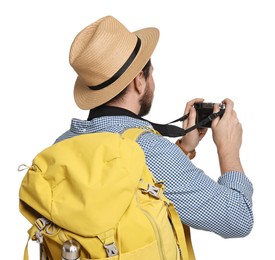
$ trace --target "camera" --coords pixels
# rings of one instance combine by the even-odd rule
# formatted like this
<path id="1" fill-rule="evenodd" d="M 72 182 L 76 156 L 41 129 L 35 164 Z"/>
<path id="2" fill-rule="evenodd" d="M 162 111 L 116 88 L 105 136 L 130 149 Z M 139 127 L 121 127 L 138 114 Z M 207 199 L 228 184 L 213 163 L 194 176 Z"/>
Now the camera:
<path id="1" fill-rule="evenodd" d="M 200 123 L 201 121 L 205 119 L 210 115 L 213 113 L 214 103 L 207 103 L 201 102 L 203 103 L 195 103 L 194 106 L 196 110 L 196 124 Z M 219 116 L 222 117 L 223 114 L 225 109 L 225 104 L 221 104 L 223 103 L 219 104 L 219 107 L 222 112 L 223 113 Z M 209 122 L 199 127 L 206 128 L 211 128 L 211 125 L 212 121 L 209 121 Z"/>

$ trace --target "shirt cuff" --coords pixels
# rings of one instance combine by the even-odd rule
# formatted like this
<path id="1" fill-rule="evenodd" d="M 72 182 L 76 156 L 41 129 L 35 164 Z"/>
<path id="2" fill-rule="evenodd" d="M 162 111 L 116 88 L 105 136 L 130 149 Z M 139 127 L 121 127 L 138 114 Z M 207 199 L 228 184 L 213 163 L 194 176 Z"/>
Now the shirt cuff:
<path id="1" fill-rule="evenodd" d="M 253 188 L 253 186 L 251 182 L 245 174 L 243 173 L 238 172 L 234 171 L 230 171 L 228 172 L 227 172 L 223 175 L 219 177 L 218 182 L 218 183 L 231 189 L 233 189 L 238 191 L 241 193 L 248 199 L 252 202 Z"/>

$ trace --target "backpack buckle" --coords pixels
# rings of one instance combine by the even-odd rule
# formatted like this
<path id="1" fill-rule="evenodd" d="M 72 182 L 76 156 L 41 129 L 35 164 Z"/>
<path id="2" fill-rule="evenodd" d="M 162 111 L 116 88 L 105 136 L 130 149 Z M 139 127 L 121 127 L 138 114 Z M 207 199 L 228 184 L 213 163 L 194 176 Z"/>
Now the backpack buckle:
<path id="1" fill-rule="evenodd" d="M 110 244 L 104 244 L 104 247 L 106 251 L 108 257 L 110 257 L 118 255 L 118 250 L 114 242 Z"/>
<path id="2" fill-rule="evenodd" d="M 35 222 L 36 227 L 41 231 L 42 230 L 46 227 L 46 225 L 50 223 L 51 222 L 47 219 L 43 217 L 39 217 L 41 218 L 38 218 Z"/>
<path id="3" fill-rule="evenodd" d="M 144 193 L 148 193 L 150 195 L 155 198 L 160 199 L 159 193 L 160 189 L 159 187 L 152 185 L 148 184 L 148 186 L 147 190 L 143 190 Z"/>
<path id="4" fill-rule="evenodd" d="M 35 233 L 36 241 L 37 243 L 42 244 L 43 242 L 43 234 L 42 236 L 41 232 L 37 231 Z"/>

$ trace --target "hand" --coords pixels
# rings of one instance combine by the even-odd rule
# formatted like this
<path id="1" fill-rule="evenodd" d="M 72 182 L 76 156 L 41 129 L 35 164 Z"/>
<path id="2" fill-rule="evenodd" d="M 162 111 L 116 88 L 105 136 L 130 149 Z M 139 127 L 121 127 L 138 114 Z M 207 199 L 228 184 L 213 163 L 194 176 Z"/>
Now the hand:
<path id="1" fill-rule="evenodd" d="M 207 128 L 203 128 L 199 129 L 195 129 L 192 131 L 186 134 L 181 140 L 181 145 L 186 151 L 190 152 L 194 150 L 205 135 L 207 131 Z M 200 98 L 196 98 L 192 100 L 188 102 L 187 102 L 184 113 L 185 115 L 189 113 L 189 117 L 184 121 L 182 125 L 183 129 L 186 129 L 195 125 L 196 121 L 196 111 L 194 107 L 194 103 L 199 103 L 204 101 L 204 99 Z"/>
<path id="2" fill-rule="evenodd" d="M 213 120 L 211 126 L 212 130 L 212 134 L 213 140 L 216 145 L 219 157 L 221 170 L 222 173 L 232 170 L 237 170 L 243 173 L 243 170 L 240 162 L 239 153 L 242 142 L 242 127 L 239 121 L 236 113 L 234 110 L 234 105 L 233 101 L 229 99 L 225 99 L 222 103 L 226 104 L 225 105 L 225 111 L 221 119 L 220 117 Z M 219 108 L 218 104 L 214 104 L 214 112 L 218 112 Z"/>

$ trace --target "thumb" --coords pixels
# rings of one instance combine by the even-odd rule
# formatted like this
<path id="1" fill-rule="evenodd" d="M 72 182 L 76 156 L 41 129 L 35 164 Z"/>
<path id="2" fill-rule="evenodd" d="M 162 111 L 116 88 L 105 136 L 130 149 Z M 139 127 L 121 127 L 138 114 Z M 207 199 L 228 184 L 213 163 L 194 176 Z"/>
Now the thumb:
<path id="1" fill-rule="evenodd" d="M 220 119 L 220 117 L 216 117 L 216 118 L 212 120 L 211 127 L 215 127 L 218 123 Z M 220 111 L 220 109 L 219 104 L 216 103 L 214 104 L 213 113 L 216 113 Z"/>

